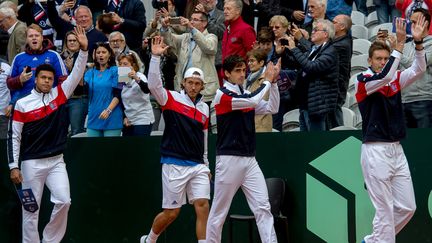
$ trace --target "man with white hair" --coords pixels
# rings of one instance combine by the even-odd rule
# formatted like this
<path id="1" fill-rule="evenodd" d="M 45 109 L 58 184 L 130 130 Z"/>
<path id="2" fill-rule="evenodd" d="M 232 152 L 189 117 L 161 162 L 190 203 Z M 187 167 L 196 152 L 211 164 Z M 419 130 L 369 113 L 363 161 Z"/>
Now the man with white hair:
<path id="1" fill-rule="evenodd" d="M 302 26 L 302 28 L 306 30 L 308 32 L 309 36 L 312 34 L 312 30 L 316 21 L 320 19 L 327 19 L 326 14 L 327 4 L 327 0 L 309 0 L 307 3 L 307 13 L 308 13 L 306 17 L 305 22 Z"/>
<path id="2" fill-rule="evenodd" d="M 140 72 L 144 72 L 144 65 L 141 60 L 138 54 L 127 46 L 126 41 L 124 34 L 118 31 L 115 31 L 110 34 L 108 38 L 109 44 L 114 53 L 116 57 L 116 62 L 118 57 L 122 54 L 128 55 L 129 54 L 134 55 L 137 61 L 138 66 Z"/>
<path id="3" fill-rule="evenodd" d="M 7 58 L 10 65 L 17 54 L 21 52 L 26 42 L 26 31 L 27 27 L 25 23 L 22 22 L 17 19 L 16 12 L 12 8 L 6 7 L 2 7 L 4 8 L 0 8 L 0 29 L 9 33 L 9 38 L 7 48 Z"/>
<path id="4" fill-rule="evenodd" d="M 152 57 L 150 63 L 148 78 L 148 87 L 162 108 L 165 122 L 165 128 L 161 143 L 162 183 L 163 192 L 162 211 L 155 218 L 149 234 L 141 237 L 140 243 L 155 243 L 159 236 L 177 217 L 183 204 L 186 204 L 186 198 L 194 206 L 197 217 L 196 224 L 196 231 L 198 242 L 203 243 L 206 239 L 206 227 L 209 210 L 210 186 L 207 152 L 207 143 L 209 116 L 209 107 L 202 100 L 200 92 L 204 87 L 204 74 L 202 70 L 192 67 L 185 72 L 182 84 L 184 88 L 181 92 L 167 90 L 163 87 L 160 70 L 160 57 L 168 47 L 163 45 L 161 37 L 154 37 L 152 44 Z"/>
<path id="5" fill-rule="evenodd" d="M 303 51 L 295 45 L 294 39 L 290 37 L 288 46 L 300 68 L 298 75 L 296 87 L 299 99 L 300 117 L 300 131 L 323 131 L 328 129 L 327 119 L 329 114 L 335 110 L 338 96 L 338 86 L 339 66 L 337 53 L 330 41 L 334 38 L 335 33 L 333 23 L 328 20 L 318 19 L 312 31 L 311 40 L 313 45 L 310 51 Z"/>

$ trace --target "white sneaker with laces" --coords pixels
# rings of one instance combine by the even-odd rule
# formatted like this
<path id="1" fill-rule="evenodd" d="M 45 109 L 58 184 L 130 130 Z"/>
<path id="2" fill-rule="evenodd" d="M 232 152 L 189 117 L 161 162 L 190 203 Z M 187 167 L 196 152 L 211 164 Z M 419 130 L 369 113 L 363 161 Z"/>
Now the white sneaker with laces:
<path id="1" fill-rule="evenodd" d="M 140 243 L 146 243 L 146 240 L 148 235 L 143 235 L 140 239 Z"/>

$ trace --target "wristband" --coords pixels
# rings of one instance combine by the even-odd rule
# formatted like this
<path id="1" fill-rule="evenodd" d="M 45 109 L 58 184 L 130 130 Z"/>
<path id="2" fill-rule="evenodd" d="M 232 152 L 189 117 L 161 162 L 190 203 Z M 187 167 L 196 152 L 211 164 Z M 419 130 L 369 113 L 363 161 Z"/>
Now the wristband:
<path id="1" fill-rule="evenodd" d="M 106 108 L 105 111 L 107 111 L 110 115 L 112 112 L 112 110 L 110 108 Z"/>
<path id="2" fill-rule="evenodd" d="M 414 40 L 414 42 L 416 45 L 423 44 L 423 39 L 422 39 L 419 41 Z"/>

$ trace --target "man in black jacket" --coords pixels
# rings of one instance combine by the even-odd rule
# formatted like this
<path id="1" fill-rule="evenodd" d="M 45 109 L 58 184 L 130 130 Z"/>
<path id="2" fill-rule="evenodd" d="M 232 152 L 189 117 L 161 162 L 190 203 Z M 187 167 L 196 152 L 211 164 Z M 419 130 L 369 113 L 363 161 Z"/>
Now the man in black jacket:
<path id="1" fill-rule="evenodd" d="M 323 131 L 328 129 L 327 122 L 328 116 L 336 107 L 338 91 L 338 81 L 339 69 L 338 60 L 335 49 L 330 43 L 334 36 L 334 28 L 333 23 L 327 20 L 319 19 L 312 31 L 311 40 L 313 44 L 311 50 L 303 51 L 295 45 L 294 39 L 290 36 L 288 47 L 292 53 L 296 61 L 301 67 L 299 71 L 296 85 L 296 89 L 298 93 L 300 113 L 300 131 Z"/>
<path id="2" fill-rule="evenodd" d="M 141 0 L 109 0 L 105 12 L 112 13 L 112 20 L 117 24 L 113 29 L 119 31 L 125 35 L 127 45 L 131 49 L 135 51 L 139 50 L 141 46 L 143 33 L 145 29 L 146 25 L 145 7 Z"/>
<path id="3" fill-rule="evenodd" d="M 346 98 L 347 92 L 350 76 L 351 65 L 352 49 L 352 43 L 353 43 L 351 35 L 349 34 L 352 24 L 350 16 L 346 15 L 337 15 L 333 20 L 335 31 L 335 37 L 332 44 L 336 51 L 338 56 L 339 64 L 338 91 L 338 96 L 336 108 L 333 112 L 329 114 L 329 124 L 331 128 L 344 125 L 342 110 L 342 107 L 345 102 Z"/>

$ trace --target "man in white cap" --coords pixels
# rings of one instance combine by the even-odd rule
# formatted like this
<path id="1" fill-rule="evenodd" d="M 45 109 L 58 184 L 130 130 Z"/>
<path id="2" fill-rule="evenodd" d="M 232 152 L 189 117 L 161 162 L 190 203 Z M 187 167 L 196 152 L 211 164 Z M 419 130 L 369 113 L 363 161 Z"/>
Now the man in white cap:
<path id="1" fill-rule="evenodd" d="M 180 92 L 163 89 L 159 65 L 161 56 L 167 47 L 162 47 L 161 37 L 155 37 L 152 44 L 152 57 L 150 63 L 148 77 L 148 87 L 162 108 L 164 120 L 166 124 L 160 147 L 161 154 L 163 199 L 162 204 L 163 211 L 156 216 L 149 234 L 141 237 L 140 243 L 155 243 L 158 237 L 178 216 L 182 205 L 186 203 L 187 196 L 188 202 L 194 206 L 197 215 L 196 226 L 196 231 L 198 242 L 205 242 L 206 236 L 206 227 L 209 210 L 210 186 L 207 152 L 207 143 L 209 116 L 209 107 L 202 100 L 200 92 L 204 87 L 204 75 L 202 70 L 194 67 L 188 69 L 185 73 L 182 83 L 183 88 Z"/>

